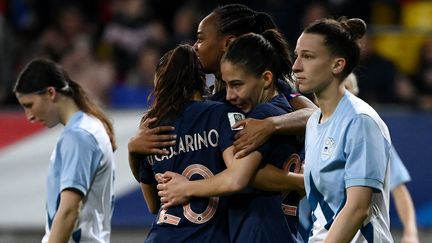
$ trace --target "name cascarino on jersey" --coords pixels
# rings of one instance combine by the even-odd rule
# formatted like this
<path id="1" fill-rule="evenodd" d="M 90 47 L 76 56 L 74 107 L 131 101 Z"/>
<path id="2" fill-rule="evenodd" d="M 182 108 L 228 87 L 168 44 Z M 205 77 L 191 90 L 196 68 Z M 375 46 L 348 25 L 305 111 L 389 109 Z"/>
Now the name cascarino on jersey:
<path id="1" fill-rule="evenodd" d="M 219 143 L 219 135 L 217 130 L 213 129 L 207 131 L 203 131 L 200 133 L 188 134 L 181 136 L 177 142 L 177 146 L 171 146 L 167 148 L 170 152 L 169 155 L 152 155 L 147 157 L 147 160 L 151 166 L 156 162 L 161 162 L 161 161 L 169 159 L 178 154 L 191 152 L 211 147 L 217 147 Z"/>

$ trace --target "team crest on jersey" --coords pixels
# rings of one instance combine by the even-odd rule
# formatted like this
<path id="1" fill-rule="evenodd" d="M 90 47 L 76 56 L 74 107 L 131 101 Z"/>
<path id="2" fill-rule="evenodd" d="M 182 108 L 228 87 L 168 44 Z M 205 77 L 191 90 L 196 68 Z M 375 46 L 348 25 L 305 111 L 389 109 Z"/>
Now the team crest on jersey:
<path id="1" fill-rule="evenodd" d="M 243 126 L 236 128 L 232 128 L 233 125 L 237 122 L 241 120 L 245 119 L 245 118 L 244 114 L 236 112 L 228 112 L 228 117 L 230 124 L 232 130 L 239 130 L 243 129 Z"/>
<path id="2" fill-rule="evenodd" d="M 326 138 L 324 143 L 323 146 L 321 154 L 321 159 L 326 160 L 329 158 L 330 158 L 334 151 L 335 147 L 335 142 L 333 138 L 329 137 L 327 138 Z"/>

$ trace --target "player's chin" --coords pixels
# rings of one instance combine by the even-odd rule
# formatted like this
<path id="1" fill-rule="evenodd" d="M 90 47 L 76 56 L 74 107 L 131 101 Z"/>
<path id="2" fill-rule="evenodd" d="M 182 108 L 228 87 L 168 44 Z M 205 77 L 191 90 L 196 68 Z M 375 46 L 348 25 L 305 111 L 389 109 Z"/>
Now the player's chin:
<path id="1" fill-rule="evenodd" d="M 48 128 L 52 128 L 56 126 L 58 124 L 56 123 L 51 123 L 44 121 L 42 121 L 41 124 Z"/>
<path id="2" fill-rule="evenodd" d="M 248 113 L 252 110 L 251 107 L 245 104 L 239 104 L 234 106 L 236 106 L 236 107 L 240 109 L 243 113 Z"/>
<path id="3" fill-rule="evenodd" d="M 302 93 L 308 94 L 309 93 L 313 93 L 313 88 L 310 87 L 310 86 L 303 84 L 299 84 L 298 87 L 299 91 Z"/>

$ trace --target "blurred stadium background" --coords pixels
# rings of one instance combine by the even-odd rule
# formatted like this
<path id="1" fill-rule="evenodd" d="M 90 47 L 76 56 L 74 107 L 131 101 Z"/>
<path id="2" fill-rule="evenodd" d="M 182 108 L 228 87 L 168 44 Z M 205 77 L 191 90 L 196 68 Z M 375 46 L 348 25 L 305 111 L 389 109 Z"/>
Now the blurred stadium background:
<path id="1" fill-rule="evenodd" d="M 362 62 L 356 73 L 359 80 L 360 96 L 374 106 L 389 126 L 393 142 L 413 179 L 407 185 L 413 197 L 422 242 L 432 242 L 432 146 L 432 1 L 404 0 L 337 0 L 319 1 L 297 0 L 240 1 L 158 0 L 44 0 L 0 0 L 0 243 L 39 242 L 43 233 L 45 216 L 44 204 L 45 180 L 49 157 L 61 127 L 49 130 L 39 126 L 28 124 L 11 90 L 19 70 L 31 59 L 38 56 L 48 57 L 62 64 L 76 82 L 80 82 L 91 94 L 94 99 L 104 106 L 114 121 L 119 147 L 116 156 L 117 167 L 116 190 L 117 197 L 113 220 L 112 242 L 142 242 L 153 218 L 148 212 L 136 183 L 129 172 L 127 157 L 127 142 L 135 131 L 141 116 L 147 105 L 147 97 L 151 89 L 155 64 L 162 53 L 179 43 L 194 43 L 197 26 L 200 20 L 218 5 L 236 2 L 245 4 L 256 10 L 267 12 L 273 16 L 276 22 L 293 46 L 304 25 L 319 17 L 336 16 L 360 17 L 368 22 L 369 34 L 363 52 Z M 392 229 L 397 240 L 400 235 L 401 226 L 393 206 L 391 210 Z"/>

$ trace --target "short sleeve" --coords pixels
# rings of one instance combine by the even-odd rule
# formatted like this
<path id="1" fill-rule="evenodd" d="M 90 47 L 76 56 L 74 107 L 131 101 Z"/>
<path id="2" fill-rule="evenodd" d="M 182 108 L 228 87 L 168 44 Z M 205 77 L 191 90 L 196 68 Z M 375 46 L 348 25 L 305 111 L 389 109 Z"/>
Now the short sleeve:
<path id="1" fill-rule="evenodd" d="M 234 135 L 241 129 L 233 129 L 232 126 L 237 122 L 241 120 L 245 119 L 245 115 L 239 110 L 234 108 L 229 108 L 231 109 L 225 109 L 222 113 L 220 117 L 219 136 L 219 143 L 220 151 L 222 152 L 227 148 L 233 145 L 233 143 L 235 140 Z"/>
<path id="2" fill-rule="evenodd" d="M 73 188 L 79 190 L 85 196 L 90 187 L 98 167 L 103 157 L 103 153 L 99 148 L 96 141 L 92 135 L 81 129 L 74 129 L 64 134 L 59 144 L 58 148 L 60 153 L 62 163 L 61 172 L 61 185 L 61 191 L 67 188 Z"/>
<path id="3" fill-rule="evenodd" d="M 383 187 L 389 159 L 389 153 L 390 145 L 383 135 L 377 123 L 368 115 L 361 114 L 354 118 L 348 128 L 346 136 L 346 145 L 344 149 L 344 152 L 346 156 L 345 173 L 345 178 L 346 188 L 354 186 L 366 186 L 381 191 Z"/>
<path id="4" fill-rule="evenodd" d="M 146 156 L 141 158 L 139 162 L 139 181 L 145 184 L 157 184 L 157 182 L 154 176 L 154 172 L 153 172 L 151 164 L 152 156 Z"/>
<path id="5" fill-rule="evenodd" d="M 265 103 L 258 106 L 250 113 L 249 113 L 248 117 L 256 119 L 264 119 L 268 117 L 275 116 L 277 115 L 272 113 L 271 114 L 272 107 L 268 106 L 269 105 Z M 259 151 L 263 157 L 267 157 L 266 156 L 271 150 L 272 149 L 271 145 L 271 141 L 269 138 L 265 143 L 258 148 L 257 149 L 258 153 Z M 279 115 L 281 114 L 276 114 Z"/>
<path id="6" fill-rule="evenodd" d="M 398 154 L 393 146 L 392 146 L 390 154 L 390 190 L 392 191 L 398 186 L 411 180 L 409 173 L 407 169 L 404 165 Z"/>

